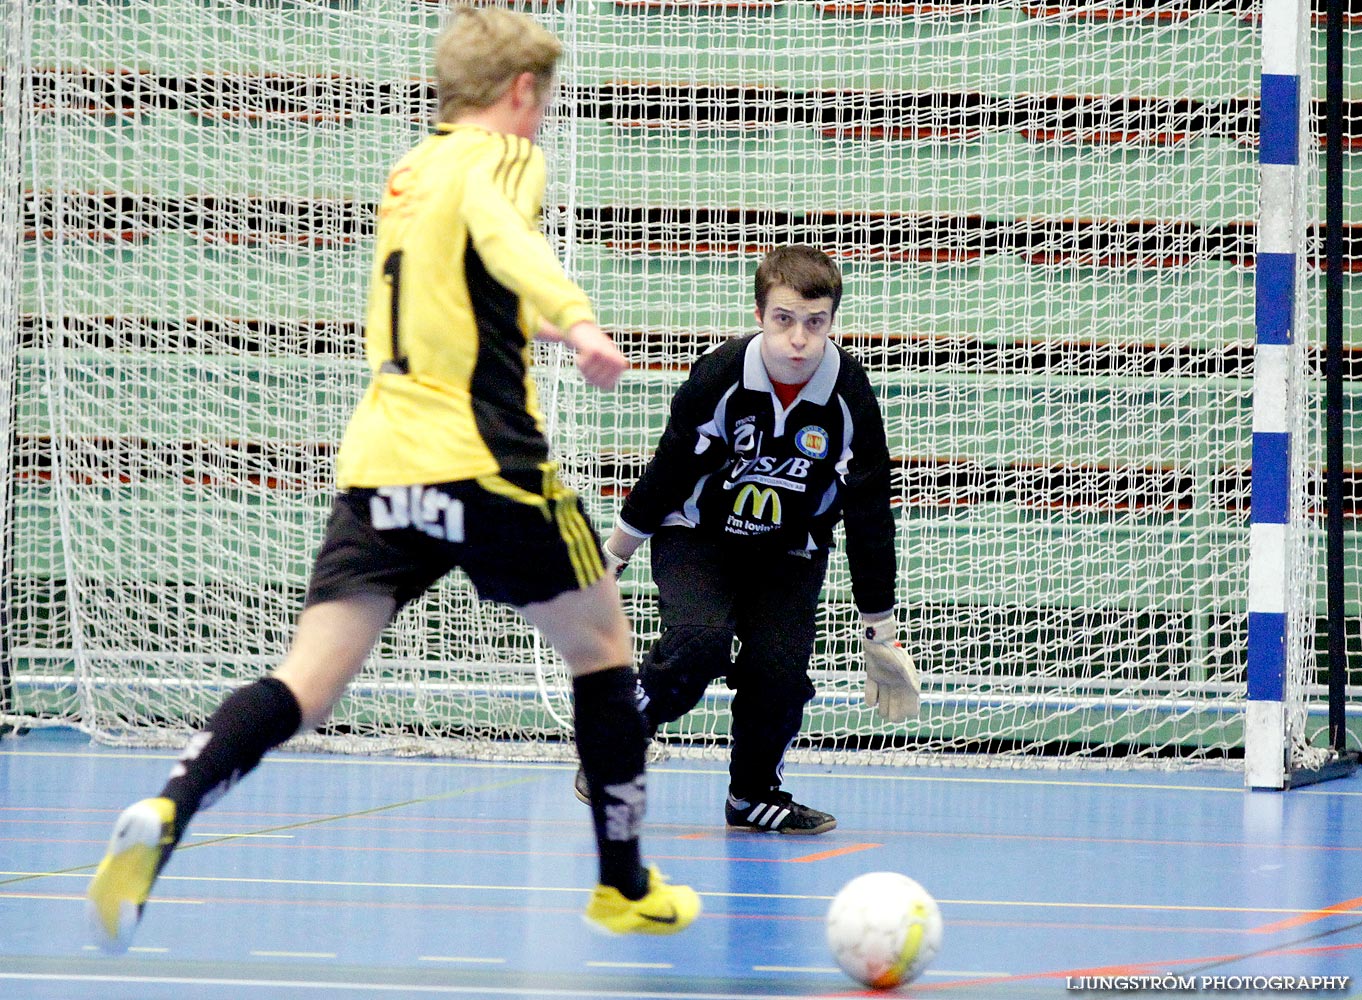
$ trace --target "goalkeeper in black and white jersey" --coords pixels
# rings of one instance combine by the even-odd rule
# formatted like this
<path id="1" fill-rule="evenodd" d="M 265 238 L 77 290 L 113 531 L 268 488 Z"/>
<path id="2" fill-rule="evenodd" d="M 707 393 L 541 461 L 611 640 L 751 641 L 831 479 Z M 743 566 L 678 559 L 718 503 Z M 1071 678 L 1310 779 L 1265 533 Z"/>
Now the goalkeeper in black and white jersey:
<path id="1" fill-rule="evenodd" d="M 807 673 L 816 635 L 816 617 L 835 525 L 843 520 L 854 598 L 862 616 L 867 700 L 887 721 L 902 721 L 918 712 L 919 686 L 914 662 L 895 642 L 895 521 L 890 508 L 890 464 L 882 416 L 863 366 L 829 339 L 842 293 L 841 273 L 829 256 L 810 246 L 782 246 L 765 256 L 755 275 L 755 314 L 761 332 L 725 343 L 699 358 L 673 399 L 670 417 L 655 454 L 625 502 L 604 553 L 617 572 L 644 540 L 651 539 L 651 564 L 659 595 L 662 632 L 640 667 L 640 704 L 654 729 L 692 710 L 711 681 L 724 676 L 733 690 L 730 785 L 725 814 L 729 827 L 797 834 L 819 834 L 835 827 L 834 817 L 798 803 L 781 787 L 783 757 L 802 725 L 804 706 L 816 693 Z M 736 659 L 730 657 L 734 637 L 742 644 Z"/>

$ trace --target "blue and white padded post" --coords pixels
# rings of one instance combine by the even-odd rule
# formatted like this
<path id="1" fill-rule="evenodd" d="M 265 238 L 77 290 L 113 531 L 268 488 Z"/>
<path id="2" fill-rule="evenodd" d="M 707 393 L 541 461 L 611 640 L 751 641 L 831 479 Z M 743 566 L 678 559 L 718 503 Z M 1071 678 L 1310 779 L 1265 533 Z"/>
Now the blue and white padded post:
<path id="1" fill-rule="evenodd" d="M 1288 748 L 1285 705 L 1288 647 L 1289 528 L 1291 440 L 1289 413 L 1290 358 L 1296 297 L 1297 254 L 1301 248 L 1297 209 L 1300 161 L 1301 100 L 1300 43 L 1308 24 L 1308 7 L 1299 0 L 1264 0 L 1262 24 L 1262 63 L 1259 146 L 1261 196 L 1255 271 L 1255 329 L 1247 658 L 1247 708 L 1245 724 L 1245 780 L 1248 787 L 1282 789 L 1287 782 Z"/>

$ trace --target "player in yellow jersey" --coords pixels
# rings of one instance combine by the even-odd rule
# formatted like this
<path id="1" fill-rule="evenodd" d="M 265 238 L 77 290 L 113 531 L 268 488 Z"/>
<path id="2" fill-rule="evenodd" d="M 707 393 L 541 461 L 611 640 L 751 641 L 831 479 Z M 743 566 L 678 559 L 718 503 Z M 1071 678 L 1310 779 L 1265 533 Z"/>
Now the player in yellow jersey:
<path id="1" fill-rule="evenodd" d="M 557 480 L 530 376 L 530 339 L 539 336 L 567 343 L 586 382 L 610 390 L 628 363 L 596 322 L 588 297 L 567 278 L 538 226 L 546 175 L 543 156 L 533 141 L 552 95 L 561 43 L 529 17 L 498 8 L 460 8 L 435 47 L 440 110 L 434 132 L 396 163 L 379 205 L 365 344 L 372 379 L 347 428 L 337 460 L 338 492 L 289 652 L 273 673 L 232 693 L 188 743 L 161 794 L 125 809 L 87 893 L 94 934 L 108 951 L 126 949 L 154 881 L 198 808 L 215 800 L 281 742 L 324 721 L 395 612 L 457 566 L 467 574 L 483 599 L 515 606 L 562 656 L 573 676 L 577 745 L 591 793 L 601 879 L 585 911 L 590 924 L 614 933 L 672 933 L 686 927 L 700 911 L 698 895 L 641 865 L 638 837 L 645 801 L 645 725 L 635 702 L 630 633 L 613 576 L 604 571 L 598 539 L 575 494 Z"/>

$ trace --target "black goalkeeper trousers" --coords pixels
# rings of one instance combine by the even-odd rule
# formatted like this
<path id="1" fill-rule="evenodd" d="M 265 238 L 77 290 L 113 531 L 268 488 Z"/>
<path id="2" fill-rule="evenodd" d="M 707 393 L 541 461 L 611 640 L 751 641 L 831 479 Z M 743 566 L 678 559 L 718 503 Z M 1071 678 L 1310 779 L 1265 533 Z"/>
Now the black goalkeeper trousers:
<path id="1" fill-rule="evenodd" d="M 664 527 L 651 538 L 653 580 L 658 587 L 662 632 L 641 663 L 640 680 L 646 699 L 642 706 L 653 729 L 681 717 L 697 705 L 711 681 L 724 677 L 733 691 L 729 790 L 743 799 L 780 785 L 784 755 L 802 725 L 804 708 L 815 692 L 807 673 L 816 635 L 817 610 L 827 566 L 827 551 L 796 555 L 783 552 L 757 553 L 707 537 L 692 528 Z M 734 639 L 740 648 L 733 657 Z"/>

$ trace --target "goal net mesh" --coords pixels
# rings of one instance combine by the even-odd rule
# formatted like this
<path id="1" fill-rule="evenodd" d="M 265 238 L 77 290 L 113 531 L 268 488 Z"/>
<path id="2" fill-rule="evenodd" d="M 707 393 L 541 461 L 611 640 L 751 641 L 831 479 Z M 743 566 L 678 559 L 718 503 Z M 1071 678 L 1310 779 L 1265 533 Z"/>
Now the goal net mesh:
<path id="1" fill-rule="evenodd" d="M 587 388 L 559 347 L 539 350 L 542 395 L 559 461 L 603 531 L 657 443 L 671 395 L 703 349 L 753 329 L 752 276 L 760 254 L 779 242 L 811 242 L 836 256 L 845 273 L 839 342 L 867 365 L 883 409 L 894 467 L 902 636 L 925 677 L 922 718 L 887 726 L 862 705 L 860 640 L 845 559 L 832 559 L 812 669 L 817 688 L 797 750 L 888 759 L 1226 761 L 1242 752 L 1258 166 L 1256 144 L 1260 30 L 1255 4 L 1026 3 L 662 2 L 518 2 L 566 41 L 561 94 L 540 137 L 550 168 L 544 227 L 634 366 L 613 394 Z M 131 742 L 180 742 L 229 689 L 266 671 L 284 652 L 330 503 L 335 444 L 367 377 L 360 351 L 375 202 L 389 165 L 428 130 L 434 105 L 429 53 L 447 9 L 417 0 L 184 0 L 110 4 L 52 0 L 8 5 L 4 122 L 6 181 L 24 194 L 4 289 L 15 316 L 2 362 L 14 388 L 7 490 L 9 712 Z M 319 740 L 352 751 L 571 755 L 570 688 L 562 664 L 509 609 L 481 603 L 457 573 L 398 617 Z M 1296 533 L 1292 666 L 1299 727 L 1309 726 L 1317 591 L 1313 533 Z M 675 749 L 723 753 L 731 690 L 719 679 L 697 709 L 661 734 Z M 640 651 L 660 630 L 645 549 L 621 580 Z M 1308 523 L 1317 398 L 1296 392 L 1297 523 Z M 1299 315 L 1311 316 L 1314 285 L 1303 279 Z M 1296 373 L 1305 387 L 1312 362 L 1298 344 Z"/>

